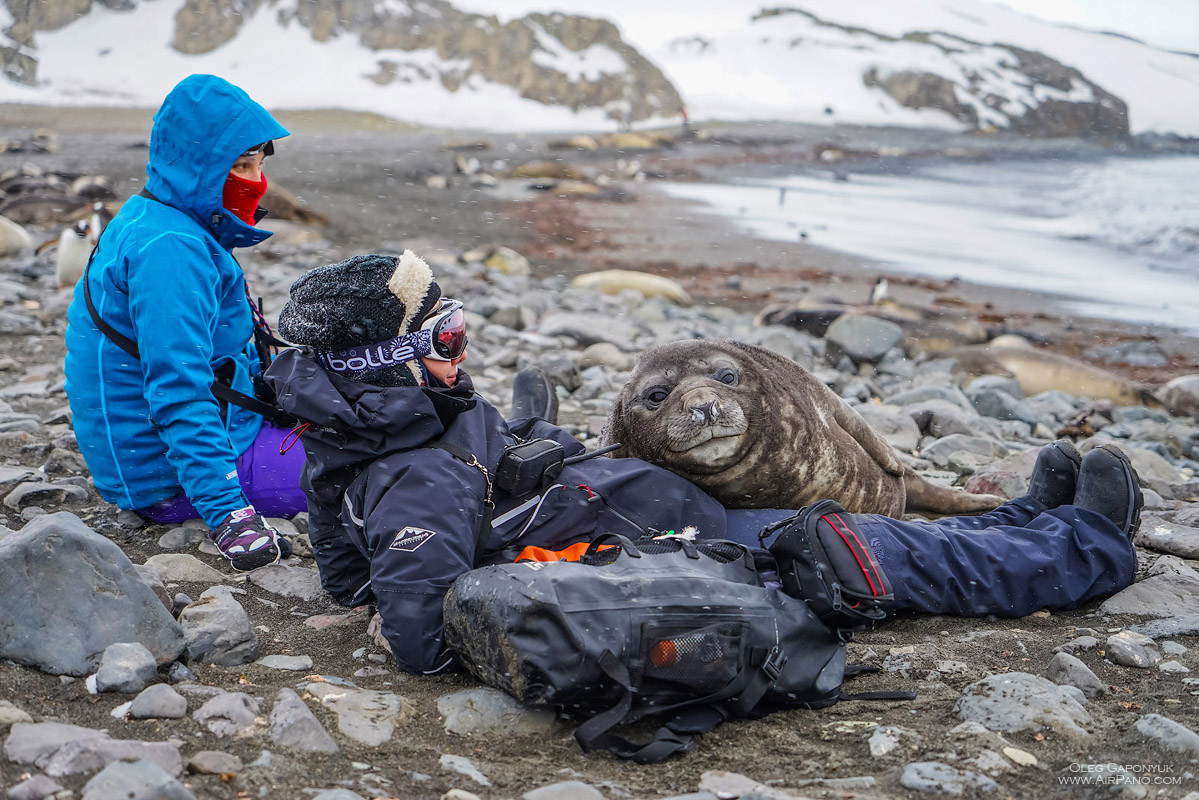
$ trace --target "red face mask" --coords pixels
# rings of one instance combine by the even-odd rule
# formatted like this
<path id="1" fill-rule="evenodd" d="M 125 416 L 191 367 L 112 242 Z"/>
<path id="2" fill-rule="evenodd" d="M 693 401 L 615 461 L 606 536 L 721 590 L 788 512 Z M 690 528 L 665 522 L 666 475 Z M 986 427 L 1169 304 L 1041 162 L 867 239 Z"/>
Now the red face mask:
<path id="1" fill-rule="evenodd" d="M 231 172 L 228 176 L 223 189 L 223 206 L 242 221 L 251 226 L 255 225 L 254 215 L 267 189 L 267 180 L 265 172 L 261 172 L 261 181 L 253 182 L 240 177 Z"/>

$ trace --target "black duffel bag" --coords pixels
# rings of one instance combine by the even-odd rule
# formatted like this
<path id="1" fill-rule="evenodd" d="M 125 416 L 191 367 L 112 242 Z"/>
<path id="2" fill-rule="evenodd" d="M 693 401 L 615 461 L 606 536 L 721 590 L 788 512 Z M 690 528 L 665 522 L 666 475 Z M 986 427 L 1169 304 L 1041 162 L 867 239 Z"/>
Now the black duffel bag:
<path id="1" fill-rule="evenodd" d="M 781 707 L 824 707 L 838 701 L 846 664 L 845 643 L 800 600 L 763 584 L 753 555 L 770 556 L 727 541 L 691 542 L 678 537 L 637 541 L 611 536 L 596 540 L 580 562 L 522 562 L 486 567 L 464 574 L 453 584 L 444 601 L 445 637 L 464 665 L 487 685 L 502 689 L 527 705 L 558 710 L 582 721 L 574 735 L 584 751 L 603 748 L 641 763 L 654 763 L 691 748 L 694 734 L 705 732 L 728 718 L 757 717 Z M 615 728 L 655 714 L 673 715 L 648 743 L 636 744 L 614 733 Z M 615 540 L 618 545 L 601 550 L 599 544 Z"/>

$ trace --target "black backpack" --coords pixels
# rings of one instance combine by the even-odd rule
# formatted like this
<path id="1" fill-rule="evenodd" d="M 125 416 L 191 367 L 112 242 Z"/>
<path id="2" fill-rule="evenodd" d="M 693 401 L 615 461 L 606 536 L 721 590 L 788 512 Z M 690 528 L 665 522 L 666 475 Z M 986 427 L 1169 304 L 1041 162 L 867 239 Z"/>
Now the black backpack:
<path id="1" fill-rule="evenodd" d="M 583 750 L 604 749 L 641 763 L 654 763 L 693 747 L 693 734 L 706 732 L 727 718 L 758 717 L 782 707 L 820 708 L 837 702 L 847 665 L 844 638 L 819 619 L 807 603 L 763 582 L 755 556 L 767 570 L 775 564 L 770 554 L 725 541 L 692 542 L 678 537 L 637 541 L 610 536 L 597 539 L 579 562 L 522 562 L 486 567 L 466 573 L 455 581 L 444 601 L 446 639 L 466 667 L 487 685 L 502 689 L 527 705 L 556 709 L 583 720 L 574 734 Z M 647 743 L 635 744 L 612 731 L 651 714 L 674 713 Z M 618 546 L 600 550 L 601 542 L 614 540 Z"/>

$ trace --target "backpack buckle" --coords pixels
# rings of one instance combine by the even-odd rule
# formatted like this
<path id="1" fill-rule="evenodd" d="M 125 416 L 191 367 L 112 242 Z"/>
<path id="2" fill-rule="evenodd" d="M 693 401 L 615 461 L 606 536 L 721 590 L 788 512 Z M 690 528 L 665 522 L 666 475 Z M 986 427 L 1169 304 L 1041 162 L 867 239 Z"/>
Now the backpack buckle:
<path id="1" fill-rule="evenodd" d="M 780 677 L 782 669 L 787 660 L 786 654 L 776 645 L 767 655 L 761 669 L 771 681 L 775 681 Z"/>

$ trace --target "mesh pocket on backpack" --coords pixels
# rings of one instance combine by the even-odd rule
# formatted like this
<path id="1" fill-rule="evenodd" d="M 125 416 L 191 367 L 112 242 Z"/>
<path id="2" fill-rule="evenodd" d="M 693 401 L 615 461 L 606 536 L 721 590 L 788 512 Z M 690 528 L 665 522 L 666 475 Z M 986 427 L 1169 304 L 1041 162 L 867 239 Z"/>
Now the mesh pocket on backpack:
<path id="1" fill-rule="evenodd" d="M 668 620 L 644 623 L 642 630 L 643 675 L 646 680 L 641 688 L 646 691 L 650 680 L 680 684 L 699 694 L 715 692 L 735 678 L 744 666 L 743 635 L 747 625 L 744 621 L 721 621 L 699 626 L 700 620 Z"/>

